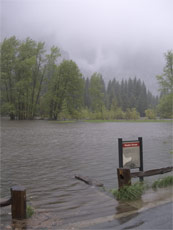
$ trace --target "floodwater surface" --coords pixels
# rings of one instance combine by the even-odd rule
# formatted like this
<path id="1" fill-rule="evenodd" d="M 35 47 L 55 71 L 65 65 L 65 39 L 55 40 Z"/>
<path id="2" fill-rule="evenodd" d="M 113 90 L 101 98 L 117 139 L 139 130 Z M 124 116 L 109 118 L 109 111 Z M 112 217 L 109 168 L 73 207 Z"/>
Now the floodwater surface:
<path id="1" fill-rule="evenodd" d="M 37 213 L 49 213 L 69 223 L 83 218 L 90 218 L 91 215 L 97 217 L 102 212 L 110 215 L 114 214 L 114 204 L 110 205 L 109 198 L 104 197 L 100 200 L 95 197 L 99 191 L 74 178 L 74 174 L 80 174 L 97 180 L 103 183 L 107 191 L 117 186 L 117 178 L 116 171 L 118 167 L 118 138 L 123 138 L 123 140 L 135 140 L 139 137 L 143 137 L 143 146 L 144 170 L 163 167 L 171 166 L 172 162 L 172 154 L 170 153 L 172 149 L 172 127 L 170 122 L 138 123 L 123 122 L 119 123 L 108 122 L 106 123 L 89 123 L 85 122 L 67 123 L 62 124 L 50 121 L 11 121 L 2 119 L 1 126 L 1 197 L 10 197 L 10 188 L 15 185 L 23 185 L 27 191 L 27 199 L 29 204 L 34 208 Z M 9 208 L 4 208 L 1 211 L 1 224 L 10 224 L 11 217 Z M 150 181 L 157 177 L 146 179 Z M 94 206 L 95 210 L 90 208 Z"/>

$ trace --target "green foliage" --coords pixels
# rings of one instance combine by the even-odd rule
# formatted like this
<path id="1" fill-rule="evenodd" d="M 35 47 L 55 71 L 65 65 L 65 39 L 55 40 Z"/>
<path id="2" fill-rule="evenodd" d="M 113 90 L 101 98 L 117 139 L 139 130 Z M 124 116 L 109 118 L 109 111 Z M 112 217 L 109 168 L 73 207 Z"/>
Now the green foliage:
<path id="1" fill-rule="evenodd" d="M 9 115 L 11 119 L 34 119 L 35 116 L 57 120 L 82 119 L 98 119 L 105 120 L 124 119 L 135 120 L 144 115 L 147 108 L 153 109 L 157 103 L 157 98 L 152 95 L 149 91 L 147 93 L 145 83 L 135 78 L 134 79 L 122 80 L 120 84 L 116 79 L 110 80 L 106 89 L 105 83 L 100 73 L 94 73 L 91 78 L 83 79 L 79 69 L 75 62 L 71 60 L 64 60 L 58 65 L 57 60 L 60 55 L 60 51 L 58 47 L 52 46 L 49 53 L 45 50 L 45 44 L 42 42 L 37 42 L 27 37 L 24 41 L 19 40 L 13 37 L 4 40 L 1 44 L 1 61 L 0 65 L 1 71 L 1 115 Z M 167 114 L 162 116 L 162 111 L 166 111 L 163 105 L 166 99 L 163 100 L 159 106 L 158 110 L 162 117 L 167 117 Z M 170 76 L 170 71 L 166 66 L 165 73 Z M 171 59 L 168 57 L 168 66 L 170 65 Z M 167 100 L 170 106 L 170 99 Z"/>
<path id="2" fill-rule="evenodd" d="M 129 109 L 129 108 L 126 110 L 125 117 L 127 120 L 136 120 L 140 118 L 139 114 L 136 110 L 136 108 Z"/>
<path id="3" fill-rule="evenodd" d="M 167 187 L 173 185 L 173 176 L 167 176 L 167 177 L 160 179 L 159 179 L 152 184 L 152 188 L 154 189 Z"/>
<path id="4" fill-rule="evenodd" d="M 154 110 L 152 109 L 149 109 L 145 110 L 145 116 L 149 119 L 156 119 L 156 115 Z"/>
<path id="5" fill-rule="evenodd" d="M 145 84 L 139 79 L 138 81 L 135 77 L 134 79 L 129 78 L 129 80 L 122 80 L 121 83 L 118 82 L 114 79 L 108 83 L 106 99 L 106 105 L 108 110 L 112 109 L 113 106 L 116 100 L 116 104 L 117 108 L 121 108 L 123 111 L 127 111 L 127 109 L 131 109 L 135 108 L 136 110 L 140 115 L 140 116 L 144 116 L 145 114 L 145 110 L 149 107 L 153 108 L 156 106 L 157 102 L 157 98 L 153 96 L 150 92 L 150 91 L 147 92 Z"/>
<path id="6" fill-rule="evenodd" d="M 158 113 L 161 118 L 173 118 L 173 93 L 170 93 L 170 94 L 162 96 L 158 105 L 157 108 Z"/>
<path id="7" fill-rule="evenodd" d="M 163 74 L 155 77 L 157 78 L 157 79 L 160 86 L 160 90 L 162 94 L 163 95 L 167 94 L 172 93 L 173 87 L 173 53 L 172 51 L 168 51 L 165 55 L 166 63 L 166 65 L 163 70 Z"/>
<path id="8" fill-rule="evenodd" d="M 27 206 L 26 212 L 27 216 L 27 218 L 33 217 L 31 216 L 34 214 L 34 210 L 31 206 Z"/>
<path id="9" fill-rule="evenodd" d="M 4 102 L 1 107 L 1 114 L 3 115 L 7 115 L 8 114 L 10 116 L 11 120 L 15 119 L 15 108 L 14 104 L 10 104 L 9 102 Z"/>
<path id="10" fill-rule="evenodd" d="M 79 114 L 78 115 L 78 111 L 81 109 L 83 102 L 83 96 L 84 82 L 81 74 L 76 63 L 71 60 L 64 60 L 55 70 L 51 80 L 49 81 L 49 85 L 47 94 L 46 95 L 47 101 L 49 108 L 49 116 L 50 118 L 55 120 L 60 119 L 68 119 L 72 117 L 77 118 Z"/>
<path id="11" fill-rule="evenodd" d="M 159 104 L 157 108 L 159 116 L 162 118 L 173 118 L 173 53 L 172 51 L 168 51 L 165 55 L 166 63 L 166 65 L 163 70 L 163 74 L 159 76 L 156 76 L 159 84 L 160 86 L 161 96 Z"/>
<path id="12" fill-rule="evenodd" d="M 102 78 L 101 74 L 97 73 L 94 73 L 91 77 L 89 90 L 91 102 L 91 110 L 94 112 L 101 112 L 104 105 L 105 91 L 104 83 Z"/>
<path id="13" fill-rule="evenodd" d="M 33 41 L 32 39 L 28 38 L 24 41 L 17 40 L 14 36 L 8 39 L 4 39 L 1 45 L 1 60 L 2 58 L 1 67 L 1 75 L 2 73 L 1 82 L 1 93 L 2 91 L 1 99 L 4 110 L 11 118 L 11 119 L 15 118 L 20 120 L 25 119 L 33 119 L 37 112 L 40 96 L 42 92 L 42 86 L 46 78 L 46 70 L 50 68 L 49 60 L 45 54 L 44 43 L 40 42 Z"/>
<path id="14" fill-rule="evenodd" d="M 146 189 L 150 188 L 151 187 L 143 182 L 137 182 L 132 185 L 128 186 L 124 186 L 120 189 L 113 189 L 110 191 L 114 196 L 117 200 L 126 201 L 136 200 L 141 198 L 142 195 Z M 167 176 L 167 177 L 160 179 L 156 180 L 152 185 L 152 187 L 155 191 L 158 188 L 164 188 L 173 185 L 173 176 Z"/>
<path id="15" fill-rule="evenodd" d="M 143 183 L 137 182 L 139 183 L 136 183 L 130 186 L 123 186 L 120 190 L 114 189 L 111 190 L 111 193 L 115 196 L 117 200 L 126 201 L 135 200 L 140 199 L 143 193 L 146 188 L 146 184 L 145 186 Z"/>

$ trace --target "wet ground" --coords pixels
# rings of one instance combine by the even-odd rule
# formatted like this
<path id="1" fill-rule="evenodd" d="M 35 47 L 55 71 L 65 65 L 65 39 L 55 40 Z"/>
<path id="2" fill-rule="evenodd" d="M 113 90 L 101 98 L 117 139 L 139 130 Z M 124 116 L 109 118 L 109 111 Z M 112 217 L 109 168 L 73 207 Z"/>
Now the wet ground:
<path id="1" fill-rule="evenodd" d="M 143 195 L 141 199 L 137 201 L 125 202 L 119 202 L 104 192 L 99 190 L 94 187 L 90 187 L 88 191 L 90 190 L 90 193 L 87 195 L 94 201 L 87 208 L 87 204 L 83 210 L 81 207 L 80 211 L 76 212 L 72 210 L 70 215 L 63 218 L 59 218 L 58 215 L 52 212 L 46 212 L 46 210 L 37 210 L 33 216 L 29 219 L 25 221 L 14 221 L 9 225 L 1 225 L 1 229 L 6 229 L 21 230 L 25 229 L 30 230 L 48 230 L 46 229 L 54 230 L 56 229 L 61 230 L 92 229 L 150 229 L 172 229 L 172 213 L 173 215 L 172 205 L 173 197 L 172 188 L 162 189 L 156 190 L 158 191 L 149 190 Z M 98 210 L 94 203 L 100 202 L 100 209 Z M 107 206 L 104 206 L 106 202 Z M 102 208 L 102 203 L 104 204 Z"/>

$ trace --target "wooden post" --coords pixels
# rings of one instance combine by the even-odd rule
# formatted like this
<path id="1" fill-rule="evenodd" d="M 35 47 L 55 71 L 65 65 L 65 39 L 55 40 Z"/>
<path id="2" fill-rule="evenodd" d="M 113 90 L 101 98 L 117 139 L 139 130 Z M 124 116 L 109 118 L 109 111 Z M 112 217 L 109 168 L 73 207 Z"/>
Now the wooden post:
<path id="1" fill-rule="evenodd" d="M 131 185 L 131 178 L 130 169 L 126 168 L 117 168 L 118 181 L 119 189 L 121 188 L 125 185 Z"/>
<path id="2" fill-rule="evenodd" d="M 24 187 L 20 186 L 15 186 L 11 188 L 11 206 L 12 218 L 15 219 L 26 219 L 26 189 Z"/>
<path id="3" fill-rule="evenodd" d="M 120 168 L 123 167 L 123 156 L 122 143 L 122 138 L 118 138 L 118 142 L 119 156 L 119 166 Z"/>
<path id="4" fill-rule="evenodd" d="M 141 173 L 144 169 L 143 164 L 143 144 L 142 137 L 138 137 L 138 139 L 140 143 L 140 166 L 139 171 L 141 171 Z M 141 177 L 138 179 L 142 182 L 144 180 L 143 177 Z"/>

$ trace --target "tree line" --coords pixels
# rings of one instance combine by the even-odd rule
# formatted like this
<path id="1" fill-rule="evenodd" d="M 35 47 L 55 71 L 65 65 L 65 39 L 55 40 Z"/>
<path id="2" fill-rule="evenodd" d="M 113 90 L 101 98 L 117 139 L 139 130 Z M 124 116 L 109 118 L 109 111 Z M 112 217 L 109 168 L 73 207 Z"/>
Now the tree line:
<path id="1" fill-rule="evenodd" d="M 58 58 L 61 56 L 59 47 L 51 46 L 49 53 L 45 47 L 45 43 L 41 42 L 37 42 L 27 37 L 23 42 L 14 36 L 9 38 L 4 39 L 1 46 L 1 115 L 9 115 L 10 119 L 33 119 L 37 116 L 43 118 L 47 118 L 55 120 L 74 119 L 136 119 L 141 116 L 156 117 L 155 109 L 158 103 L 159 98 L 152 95 L 150 91 L 146 89 L 145 83 L 136 78 L 125 80 L 119 82 L 115 79 L 109 81 L 106 87 L 103 77 L 100 73 L 95 73 L 89 78 L 84 78 L 81 73 L 76 63 L 72 60 L 63 60 L 58 65 Z M 165 76 L 161 76 L 157 78 L 161 85 Z M 166 94 L 162 91 L 162 95 L 168 95 Z M 160 105 L 160 111 L 162 110 Z"/>

